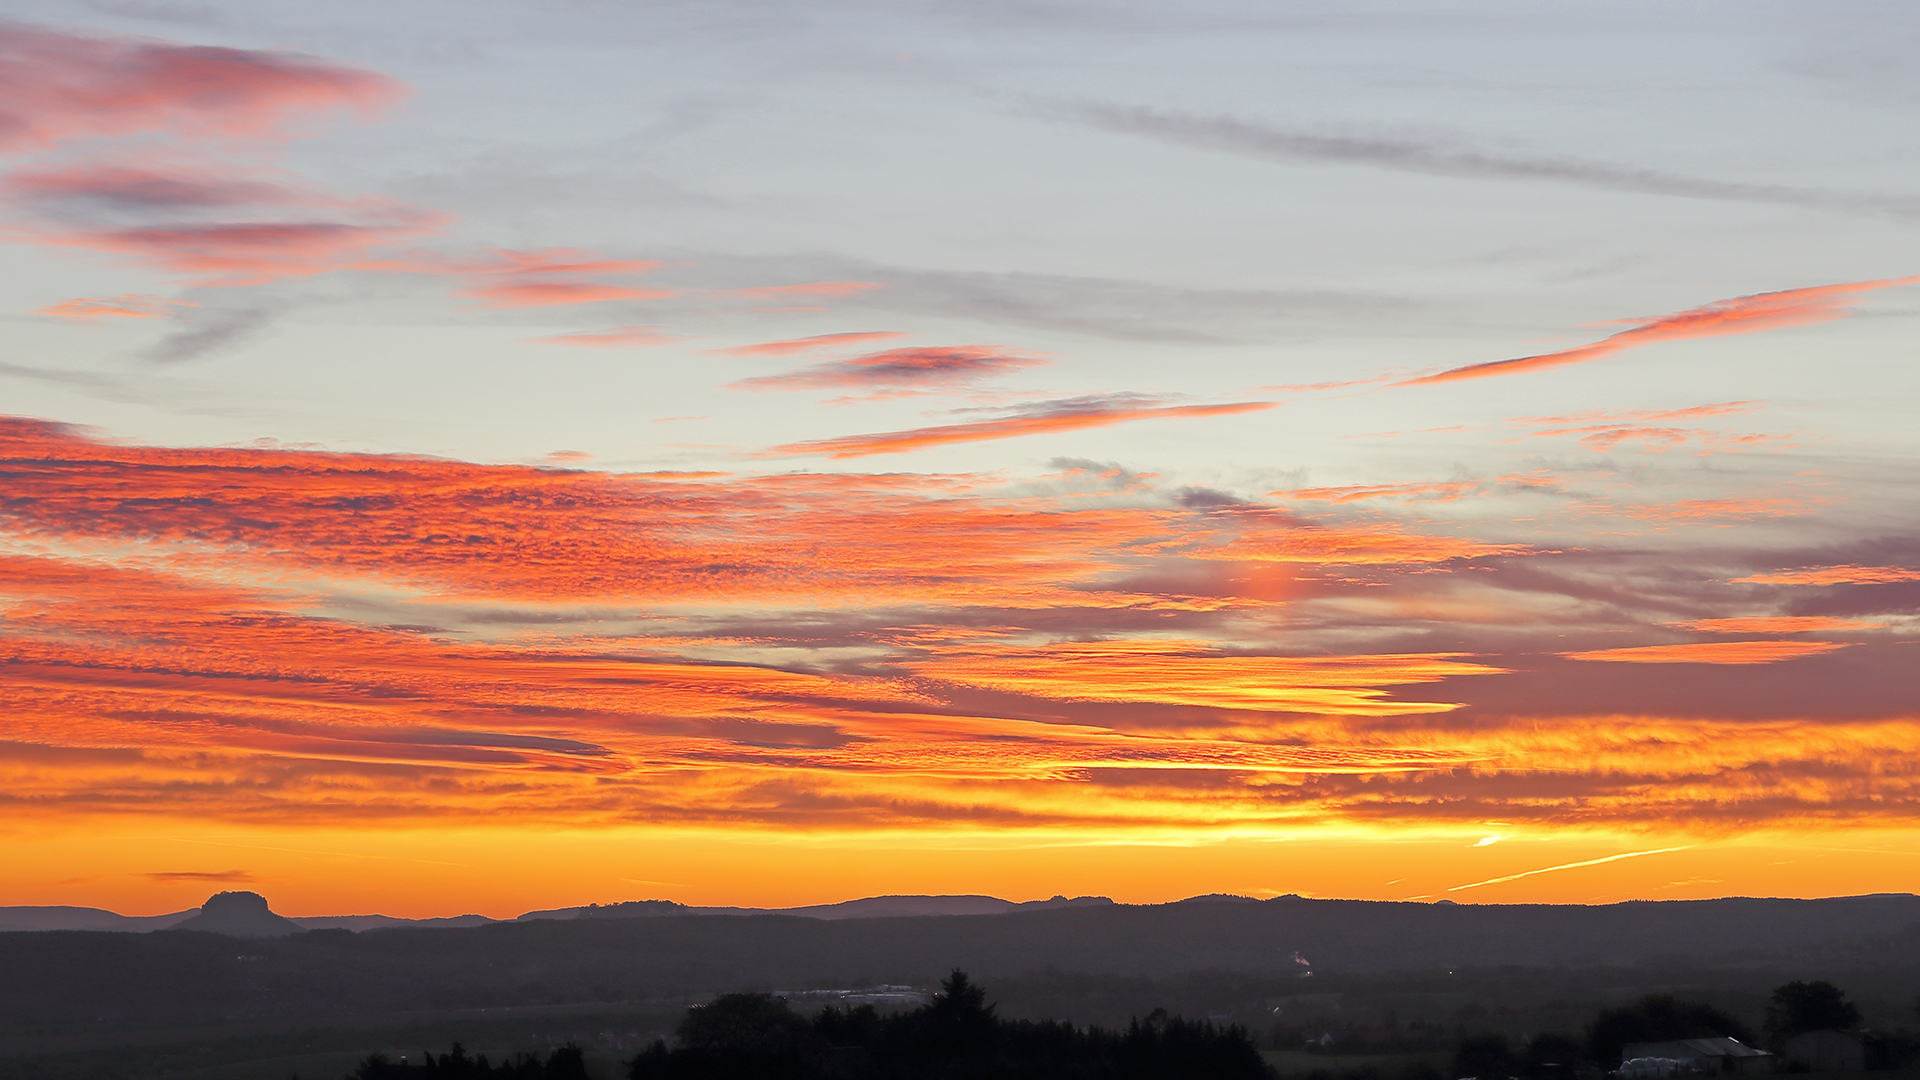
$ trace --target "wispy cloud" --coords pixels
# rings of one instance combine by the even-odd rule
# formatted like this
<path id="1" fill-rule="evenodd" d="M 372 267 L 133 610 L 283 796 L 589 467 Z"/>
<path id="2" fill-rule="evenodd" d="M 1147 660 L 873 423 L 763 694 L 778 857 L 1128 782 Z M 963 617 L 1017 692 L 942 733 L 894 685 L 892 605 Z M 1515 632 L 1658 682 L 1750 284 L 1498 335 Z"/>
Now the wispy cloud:
<path id="1" fill-rule="evenodd" d="M 1497 877 L 1452 887 L 1445 891 L 1453 892 L 1495 884 L 1499 884 L 1547 873 L 1607 864 L 1627 859 L 1687 850 L 1691 845 L 1679 846 L 1624 853 L 1588 860 L 1556 865 Z"/>
<path id="2" fill-rule="evenodd" d="M 793 297 L 812 297 L 835 298 L 853 295 L 886 287 L 880 283 L 857 281 L 820 281 L 786 285 L 753 287 L 731 290 L 731 294 L 744 297 L 774 299 Z"/>
<path id="3" fill-rule="evenodd" d="M 1839 565 L 1763 573 L 1731 579 L 1735 583 L 1806 585 L 1872 584 L 1920 581 L 1920 570 L 1892 567 L 1872 567 L 1853 565 Z"/>
<path id="4" fill-rule="evenodd" d="M 780 356 L 851 345 L 860 345 L 908 336 L 900 332 L 879 331 L 875 332 L 845 332 L 711 350 L 716 354 L 742 356 Z"/>
<path id="5" fill-rule="evenodd" d="M 1822 632 L 1871 628 L 1880 624 L 1865 620 L 1825 616 L 1745 616 L 1699 619 L 1673 624 L 1679 628 L 1713 633 L 1789 633 Z"/>
<path id="6" fill-rule="evenodd" d="M 604 331 L 578 331 L 532 339 L 540 343 L 588 347 L 649 347 L 669 344 L 681 339 L 656 326 L 627 326 Z"/>
<path id="7" fill-rule="evenodd" d="M 1620 648 L 1561 653 L 1567 658 L 1586 661 L 1617 662 L 1644 664 L 1675 664 L 1686 663 L 1740 665 L 1768 664 L 1826 653 L 1848 647 L 1848 643 L 1785 640 L 1757 641 L 1709 642 Z"/>
<path id="8" fill-rule="evenodd" d="M 905 347 L 821 364 L 788 373 L 744 379 L 731 385 L 733 389 L 754 390 L 864 389 L 877 391 L 896 390 L 944 390 L 977 384 L 981 379 L 1047 363 L 1042 359 L 1010 353 L 997 346 Z"/>
<path id="9" fill-rule="evenodd" d="M 1209 115 L 1098 103 L 1042 107 L 1043 114 L 1077 121 L 1099 129 L 1194 148 L 1278 161 L 1351 165 L 1417 174 L 1485 180 L 1542 181 L 1606 190 L 1688 198 L 1769 203 L 1910 216 L 1920 215 L 1920 197 L 1707 179 L 1649 169 L 1562 157 L 1533 157 L 1491 153 L 1444 142 L 1319 133 L 1268 126 L 1225 115 Z"/>
<path id="10" fill-rule="evenodd" d="M 1110 395 L 1045 402 L 996 419 L 863 435 L 855 435 L 787 444 L 763 452 L 767 456 L 822 455 L 837 459 L 913 451 L 946 445 L 1095 428 L 1142 420 L 1218 417 L 1275 408 L 1276 402 L 1242 402 L 1207 405 L 1164 405 L 1158 399 L 1129 395 Z"/>
<path id="11" fill-rule="evenodd" d="M 141 875 L 147 879 L 158 882 L 232 883 L 250 883 L 258 880 L 251 872 L 239 870 L 212 872 L 198 871 L 153 872 Z"/>
<path id="12" fill-rule="evenodd" d="M 1675 423 L 1756 412 L 1764 406 L 1760 402 L 1740 401 L 1669 410 L 1593 410 L 1565 416 L 1516 419 L 1511 423 L 1533 425 L 1536 429 L 1522 438 L 1576 438 L 1581 445 L 1603 453 L 1634 443 L 1646 450 L 1661 452 L 1685 446 L 1696 446 L 1698 455 L 1780 447 L 1791 442 L 1787 435 L 1759 433 L 1742 433 Z"/>
<path id="13" fill-rule="evenodd" d="M 1846 316 L 1848 305 L 1862 293 L 1920 282 L 1920 276 L 1819 286 L 1750 295 L 1719 301 L 1670 315 L 1632 321 L 1639 324 L 1591 344 L 1546 354 L 1468 365 L 1394 384 L 1401 386 L 1415 386 L 1522 373 L 1596 360 L 1635 347 L 1677 340 L 1750 333 L 1835 320 Z"/>
<path id="14" fill-rule="evenodd" d="M 172 317 L 180 307 L 195 307 L 194 302 L 174 300 L 143 294 L 122 294 L 117 296 L 77 298 L 61 302 L 36 310 L 36 315 L 86 322 L 106 320 L 137 319 L 141 320 Z"/>
<path id="15" fill-rule="evenodd" d="M 146 359 L 160 363 L 177 363 L 196 359 L 247 339 L 268 327 L 283 309 L 277 305 L 261 304 L 240 308 L 203 311 L 173 332 L 146 348 L 143 353 Z"/>

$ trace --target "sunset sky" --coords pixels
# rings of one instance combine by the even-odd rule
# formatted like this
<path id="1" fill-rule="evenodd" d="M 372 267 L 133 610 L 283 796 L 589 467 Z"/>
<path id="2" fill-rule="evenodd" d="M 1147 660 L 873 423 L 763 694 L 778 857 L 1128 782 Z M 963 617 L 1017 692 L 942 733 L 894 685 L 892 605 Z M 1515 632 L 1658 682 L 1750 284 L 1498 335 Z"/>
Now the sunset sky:
<path id="1" fill-rule="evenodd" d="M 84 904 L 140 915 L 187 908 L 222 887 L 261 891 L 286 915 L 486 913 L 658 897 L 699 904 L 792 905 L 883 893 L 1102 894 L 1141 903 L 1210 892 L 1502 903 L 1920 891 L 1920 65 L 1920 10 L 1911 5 L 1075 2 L 244 3 L 216 0 L 14 0 L 0 46 L 0 904 Z"/>

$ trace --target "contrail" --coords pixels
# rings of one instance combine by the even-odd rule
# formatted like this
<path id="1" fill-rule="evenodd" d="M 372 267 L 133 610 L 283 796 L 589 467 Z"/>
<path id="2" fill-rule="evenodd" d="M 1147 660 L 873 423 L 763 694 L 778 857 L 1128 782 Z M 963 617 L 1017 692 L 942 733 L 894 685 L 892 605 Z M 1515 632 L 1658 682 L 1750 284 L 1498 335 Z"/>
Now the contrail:
<path id="1" fill-rule="evenodd" d="M 1684 846 L 1625 853 L 1589 860 L 1547 867 L 1499 877 L 1453 887 L 1445 891 L 1450 892 L 1510 881 L 1555 871 L 1604 864 L 1635 857 L 1686 850 L 1694 845 Z"/>

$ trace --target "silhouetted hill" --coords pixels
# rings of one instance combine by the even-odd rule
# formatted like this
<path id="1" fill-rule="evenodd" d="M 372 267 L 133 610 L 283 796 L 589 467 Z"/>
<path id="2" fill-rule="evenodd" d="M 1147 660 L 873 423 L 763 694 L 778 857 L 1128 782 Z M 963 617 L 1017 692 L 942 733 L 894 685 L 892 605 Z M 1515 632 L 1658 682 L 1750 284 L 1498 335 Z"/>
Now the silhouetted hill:
<path id="1" fill-rule="evenodd" d="M 471 927 L 489 924 L 495 920 L 477 914 L 419 919 L 407 919 L 375 914 L 367 915 L 300 917 L 289 917 L 289 920 L 304 930 L 342 929 L 357 932 L 398 927 L 449 928 Z"/>
<path id="2" fill-rule="evenodd" d="M 619 1001 L 687 1001 L 730 990 L 907 984 L 925 986 L 954 967 L 996 978 L 1051 971 L 1154 980 L 1200 971 L 1239 973 L 1277 993 L 1316 993 L 1331 980 L 1389 972 L 1431 972 L 1442 984 L 1421 993 L 1451 995 L 1450 970 L 1580 969 L 1584 981 L 1642 985 L 1659 969 L 1658 981 L 1745 982 L 1786 977 L 1835 977 L 1839 971 L 1886 972 L 1904 987 L 1920 961 L 1920 898 L 1902 895 L 1815 900 L 1734 899 L 1573 907 L 1379 903 L 1283 897 L 1268 901 L 1198 900 L 1158 906 L 1110 905 L 1044 908 L 992 915 L 825 919 L 777 915 L 535 920 L 450 929 L 394 928 L 364 935 L 326 929 L 234 946 L 232 939 L 180 929 L 153 935 L 71 932 L 0 934 L 0 1028 L 297 1016 Z M 1310 961 L 1317 977 L 1303 981 L 1296 953 Z"/>
<path id="3" fill-rule="evenodd" d="M 696 907 L 662 899 L 526 912 L 515 920 L 641 918 L 699 915 L 733 915 L 738 916 L 781 915 L 820 919 L 872 918 L 941 915 L 986 915 L 1047 908 L 1113 905 L 1111 898 L 1092 896 L 1069 898 L 1057 895 L 1047 900 L 1018 902 L 982 895 L 886 895 L 827 904 L 778 909 L 735 907 Z"/>
<path id="4" fill-rule="evenodd" d="M 74 930 L 144 932 L 165 929 L 199 914 L 198 908 L 157 916 L 126 916 L 102 909 L 70 906 L 17 906 L 0 908 L 0 932 L 59 930 Z"/>
<path id="5" fill-rule="evenodd" d="M 175 931 L 195 931 L 239 937 L 279 937 L 303 932 L 301 925 L 272 912 L 265 898 L 256 893 L 244 891 L 216 893 L 204 903 L 198 914 L 169 928 Z"/>

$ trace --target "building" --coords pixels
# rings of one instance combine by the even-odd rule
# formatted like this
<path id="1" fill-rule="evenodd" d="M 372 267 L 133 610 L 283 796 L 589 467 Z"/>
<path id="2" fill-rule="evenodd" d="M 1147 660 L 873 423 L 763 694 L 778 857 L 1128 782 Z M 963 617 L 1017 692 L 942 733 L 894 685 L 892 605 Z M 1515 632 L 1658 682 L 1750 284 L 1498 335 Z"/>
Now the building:
<path id="1" fill-rule="evenodd" d="M 1860 1071 L 1866 1068 L 1868 1053 L 1866 1042 L 1859 1034 L 1832 1029 L 1825 1029 L 1802 1033 L 1791 1038 L 1784 1044 L 1782 1057 L 1790 1063 L 1803 1064 L 1813 1072 L 1833 1072 Z"/>
<path id="2" fill-rule="evenodd" d="M 1628 1044 L 1622 1050 L 1622 1073 L 1636 1072 L 1628 1068 L 1631 1062 L 1650 1059 L 1680 1062 L 1683 1070 L 1712 1074 L 1748 1074 L 1772 1072 L 1777 1062 L 1774 1054 L 1745 1045 L 1732 1037 L 1714 1037 Z"/>

